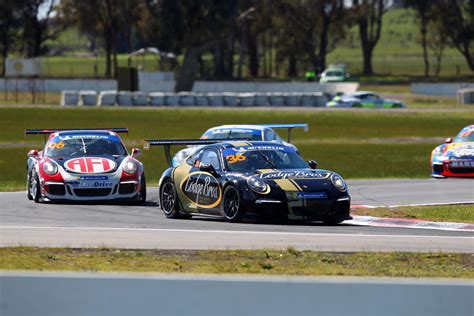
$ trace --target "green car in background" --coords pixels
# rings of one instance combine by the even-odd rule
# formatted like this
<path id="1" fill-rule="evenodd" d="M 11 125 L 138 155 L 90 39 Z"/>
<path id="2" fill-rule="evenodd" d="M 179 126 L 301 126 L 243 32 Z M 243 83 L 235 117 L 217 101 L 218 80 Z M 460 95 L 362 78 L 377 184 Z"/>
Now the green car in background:
<path id="1" fill-rule="evenodd" d="M 372 92 L 364 91 L 359 91 L 354 93 L 348 94 L 344 94 L 335 96 L 332 100 L 326 103 L 326 107 L 354 107 L 377 108 L 403 108 L 405 107 L 404 103 L 399 100 L 386 99 L 382 98 L 378 95 Z"/>

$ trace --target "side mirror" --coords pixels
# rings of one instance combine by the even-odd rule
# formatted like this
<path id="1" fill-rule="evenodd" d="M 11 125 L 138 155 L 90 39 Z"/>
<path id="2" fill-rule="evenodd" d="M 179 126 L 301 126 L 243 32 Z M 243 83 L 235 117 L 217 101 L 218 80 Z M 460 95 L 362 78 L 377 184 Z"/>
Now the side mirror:
<path id="1" fill-rule="evenodd" d="M 450 144 L 448 143 L 452 143 L 453 139 L 454 138 L 447 138 L 445 141 L 445 143 Z"/>
<path id="2" fill-rule="evenodd" d="M 311 169 L 317 169 L 318 165 L 318 163 L 314 160 L 310 160 L 309 159 L 308 164 Z"/>
<path id="3" fill-rule="evenodd" d="M 34 149 L 32 150 L 30 150 L 27 155 L 29 156 L 27 157 L 33 158 L 37 158 L 39 156 L 38 151 L 39 150 Z"/>
<path id="4" fill-rule="evenodd" d="M 132 157 L 134 157 L 134 158 L 140 155 L 141 155 L 141 150 L 138 148 L 132 148 L 132 152 L 131 153 Z"/>
<path id="5" fill-rule="evenodd" d="M 217 176 L 217 173 L 214 167 L 210 164 L 202 164 L 199 168 L 200 171 L 206 172 L 211 174 L 215 176 Z"/>

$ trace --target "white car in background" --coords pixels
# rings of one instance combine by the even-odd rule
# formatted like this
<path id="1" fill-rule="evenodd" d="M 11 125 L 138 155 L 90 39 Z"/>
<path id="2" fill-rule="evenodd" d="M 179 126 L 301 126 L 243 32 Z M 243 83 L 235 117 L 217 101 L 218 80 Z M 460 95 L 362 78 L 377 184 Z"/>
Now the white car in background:
<path id="1" fill-rule="evenodd" d="M 308 131 L 308 124 L 265 124 L 261 125 L 222 125 L 208 129 L 200 138 L 203 139 L 216 140 L 216 139 L 224 141 L 231 140 L 265 141 L 269 141 L 293 147 L 297 150 L 296 146 L 290 144 L 291 138 L 291 130 L 295 128 L 302 128 L 306 131 Z M 172 160 L 173 167 L 177 166 L 189 156 L 193 154 L 193 153 L 202 146 L 189 146 L 189 147 L 179 151 L 175 155 Z M 273 129 L 288 129 L 288 136 L 287 141 L 283 141 L 280 137 Z"/>

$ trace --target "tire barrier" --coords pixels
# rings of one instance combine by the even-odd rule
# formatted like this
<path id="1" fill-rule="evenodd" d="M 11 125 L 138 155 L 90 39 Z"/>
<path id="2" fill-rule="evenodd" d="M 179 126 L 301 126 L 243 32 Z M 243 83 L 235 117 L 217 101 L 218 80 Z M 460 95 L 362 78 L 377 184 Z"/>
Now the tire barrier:
<path id="1" fill-rule="evenodd" d="M 96 106 L 97 104 L 97 92 L 92 90 L 83 90 L 79 92 L 79 101 L 78 105 L 83 106 Z"/>
<path id="2" fill-rule="evenodd" d="M 60 102 L 61 106 L 74 106 L 79 104 L 79 92 L 75 91 L 65 90 L 61 92 L 61 98 Z"/>
<path id="3" fill-rule="evenodd" d="M 105 90 L 107 91 L 102 91 L 99 93 L 98 102 L 98 106 L 115 106 L 117 101 L 117 91 L 111 90 Z"/>
<path id="4" fill-rule="evenodd" d="M 136 106 L 147 106 L 149 103 L 149 96 L 147 93 L 141 92 L 134 92 L 133 95 L 133 105 Z"/>
<path id="5" fill-rule="evenodd" d="M 220 93 L 201 93 L 183 92 L 177 93 L 159 92 L 145 93 L 147 92 L 116 91 L 110 90 L 106 91 L 102 91 L 98 94 L 94 91 L 87 90 L 79 91 L 63 90 L 61 97 L 61 105 L 66 106 L 73 106 L 77 105 L 92 106 L 96 105 L 101 106 L 200 106 L 231 107 L 260 107 L 265 106 L 280 107 L 284 106 L 293 107 L 303 106 L 308 107 L 323 107 L 330 98 L 330 96 L 319 92 L 311 93 L 235 93 L 228 92 Z"/>
<path id="6" fill-rule="evenodd" d="M 465 89 L 461 89 L 457 90 L 457 103 L 460 105 L 474 104 L 474 88 L 467 88 Z"/>

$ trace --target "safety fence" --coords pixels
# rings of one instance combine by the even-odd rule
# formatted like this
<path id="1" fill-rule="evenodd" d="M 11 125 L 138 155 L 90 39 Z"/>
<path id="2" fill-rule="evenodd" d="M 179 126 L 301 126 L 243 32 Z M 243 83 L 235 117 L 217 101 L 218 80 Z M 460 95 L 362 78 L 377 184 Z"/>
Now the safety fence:
<path id="1" fill-rule="evenodd" d="M 321 92 L 299 93 L 236 93 L 232 92 L 212 93 L 204 93 L 182 92 L 178 93 L 164 92 L 138 92 L 109 90 L 97 92 L 92 90 L 84 90 L 78 91 L 64 90 L 61 95 L 61 105 L 64 106 L 228 106 L 233 107 L 240 106 L 244 107 L 261 106 L 293 106 L 316 107 L 324 107 L 331 98 L 330 94 Z"/>

